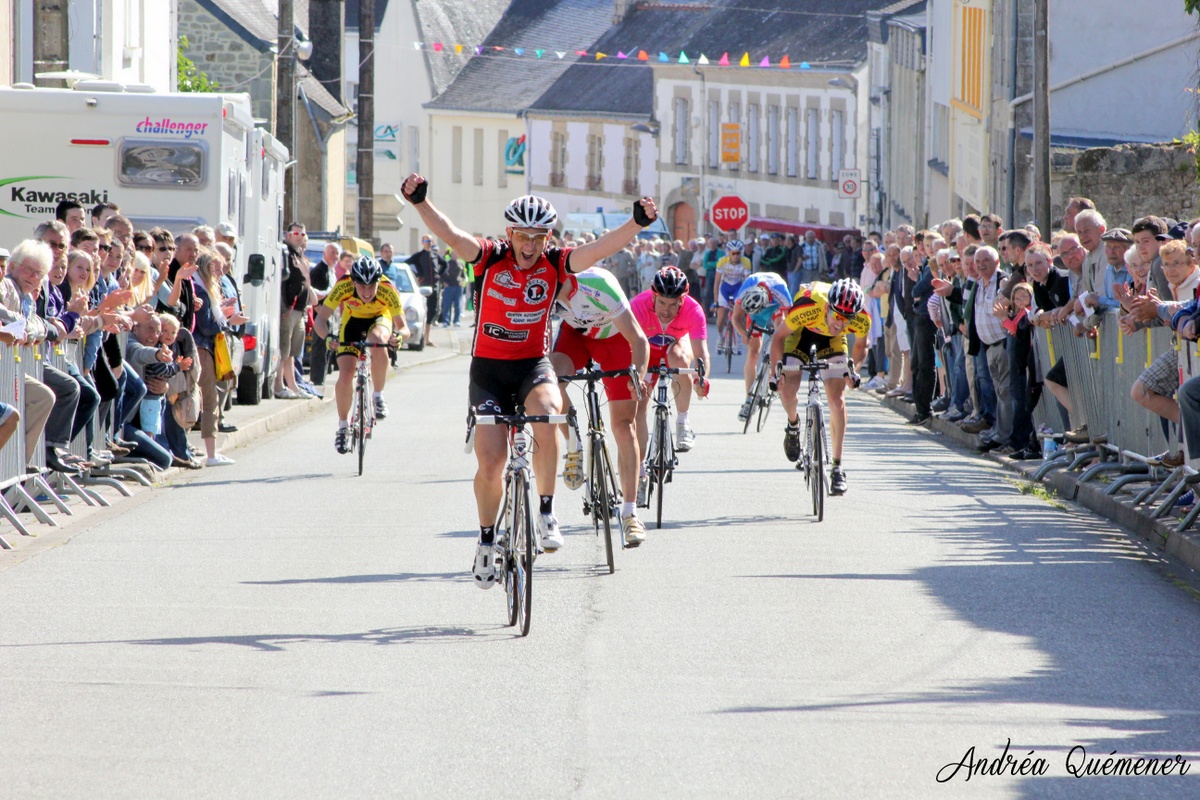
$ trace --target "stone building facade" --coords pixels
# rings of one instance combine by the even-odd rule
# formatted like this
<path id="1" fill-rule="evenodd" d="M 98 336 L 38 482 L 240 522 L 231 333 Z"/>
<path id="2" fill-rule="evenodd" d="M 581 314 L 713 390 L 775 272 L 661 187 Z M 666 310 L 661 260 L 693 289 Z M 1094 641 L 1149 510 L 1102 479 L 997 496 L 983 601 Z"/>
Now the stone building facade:
<path id="1" fill-rule="evenodd" d="M 257 120 L 265 120 L 268 129 L 274 129 L 275 95 L 274 55 L 267 45 L 260 48 L 234 33 L 227 22 L 219 19 L 194 0 L 178 0 L 178 30 L 180 35 L 188 37 L 189 47 L 185 54 L 225 92 L 247 92 L 251 95 L 253 117 Z"/>
<path id="2" fill-rule="evenodd" d="M 1056 211 L 1061 210 L 1071 196 L 1083 196 L 1092 199 L 1110 227 L 1129 227 L 1137 217 L 1152 214 L 1187 221 L 1197 216 L 1197 159 L 1193 148 L 1183 143 L 1162 144 L 1129 144 L 1055 154 L 1052 182 L 1051 205 Z"/>

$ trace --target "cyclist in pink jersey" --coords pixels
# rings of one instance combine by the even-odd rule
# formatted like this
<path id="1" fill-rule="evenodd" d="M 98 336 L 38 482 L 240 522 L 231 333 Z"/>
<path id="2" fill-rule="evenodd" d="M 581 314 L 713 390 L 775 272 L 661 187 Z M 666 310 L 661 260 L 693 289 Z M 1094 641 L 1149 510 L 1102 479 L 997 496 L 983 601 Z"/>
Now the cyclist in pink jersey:
<path id="1" fill-rule="evenodd" d="M 631 310 L 650 343 L 649 369 L 653 370 L 665 360 L 669 367 L 691 367 L 697 355 L 709 363 L 706 320 L 701 305 L 688 295 L 687 277 L 675 267 L 665 267 L 655 275 L 651 288 L 631 300 Z M 676 447 L 680 453 L 692 449 L 695 437 L 688 421 L 693 382 L 685 375 L 675 376 L 677 417 Z M 637 429 L 640 452 L 645 452 L 648 440 L 647 411 L 652 400 L 653 378 L 647 384 L 638 407 Z M 708 380 L 699 380 L 696 386 L 701 397 L 707 396 L 709 389 Z M 639 502 L 644 502 L 644 481 L 639 481 Z"/>

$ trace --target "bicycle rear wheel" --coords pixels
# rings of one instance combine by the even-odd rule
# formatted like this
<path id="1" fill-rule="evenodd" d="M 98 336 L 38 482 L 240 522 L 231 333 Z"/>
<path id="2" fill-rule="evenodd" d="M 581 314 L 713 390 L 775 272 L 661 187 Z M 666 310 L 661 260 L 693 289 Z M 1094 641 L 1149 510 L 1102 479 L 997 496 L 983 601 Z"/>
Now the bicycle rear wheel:
<path id="1" fill-rule="evenodd" d="M 812 420 L 808 427 L 809 433 L 808 445 L 810 456 L 810 485 L 813 503 L 813 512 L 818 521 L 823 521 L 824 503 L 824 474 L 823 421 L 819 412 Z"/>
<path id="2" fill-rule="evenodd" d="M 358 451 L 358 476 L 363 475 L 366 434 L 366 390 L 360 385 L 357 392 L 357 423 L 355 427 L 355 434 Z"/>
<path id="3" fill-rule="evenodd" d="M 610 480 L 607 471 L 607 460 L 603 440 L 599 442 L 593 442 L 591 447 L 592 453 L 593 496 L 592 515 L 597 532 L 603 532 L 608 570 L 611 575 L 615 570 L 611 524 L 611 497 L 609 493 Z"/>
<path id="4" fill-rule="evenodd" d="M 510 493 L 505 499 L 505 524 L 506 528 L 503 534 L 504 546 L 501 551 L 503 560 L 500 566 L 505 586 L 509 626 L 516 625 L 520 608 L 520 596 L 518 590 L 516 571 L 517 562 L 513 535 L 515 526 L 515 513 L 512 505 L 516 487 L 514 483 L 510 483 L 506 488 L 506 492 Z"/>

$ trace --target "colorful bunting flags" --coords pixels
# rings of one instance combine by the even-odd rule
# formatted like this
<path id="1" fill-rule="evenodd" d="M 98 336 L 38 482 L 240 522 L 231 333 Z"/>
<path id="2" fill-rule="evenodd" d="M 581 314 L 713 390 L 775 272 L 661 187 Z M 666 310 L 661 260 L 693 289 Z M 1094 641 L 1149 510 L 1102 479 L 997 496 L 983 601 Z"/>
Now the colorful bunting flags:
<path id="1" fill-rule="evenodd" d="M 462 44 L 454 44 L 453 48 L 454 54 L 461 55 L 465 49 L 472 48 L 476 56 L 481 56 L 486 49 L 498 53 L 510 53 L 516 57 L 523 57 L 529 52 L 540 60 L 549 52 L 553 52 L 558 60 L 563 60 L 570 52 L 579 57 L 586 57 L 594 55 L 596 62 L 613 56 L 600 52 L 591 53 L 583 49 L 558 51 L 541 48 L 529 50 L 523 47 L 486 46 L 482 45 L 466 46 Z M 645 49 L 629 50 L 619 50 L 614 57 L 619 60 L 635 59 L 644 62 L 649 62 L 655 60 Z M 429 50 L 439 53 L 449 52 L 450 46 L 442 42 L 427 43 L 415 40 L 412 45 L 416 51 Z M 789 70 L 793 68 L 789 55 L 784 54 L 776 64 L 781 69 Z M 752 66 L 750 53 L 746 51 L 737 62 L 737 66 L 748 67 Z M 660 63 L 672 63 L 672 57 L 667 51 L 659 51 L 656 60 Z M 724 52 L 716 63 L 720 66 L 733 66 L 728 52 Z M 676 60 L 678 64 L 691 64 L 692 60 L 685 51 L 680 51 Z M 770 55 L 764 55 L 756 65 L 760 68 L 770 68 L 772 64 Z M 695 60 L 696 65 L 710 65 L 710 61 L 704 53 L 700 53 Z M 801 61 L 796 67 L 803 70 L 814 69 L 808 61 Z"/>

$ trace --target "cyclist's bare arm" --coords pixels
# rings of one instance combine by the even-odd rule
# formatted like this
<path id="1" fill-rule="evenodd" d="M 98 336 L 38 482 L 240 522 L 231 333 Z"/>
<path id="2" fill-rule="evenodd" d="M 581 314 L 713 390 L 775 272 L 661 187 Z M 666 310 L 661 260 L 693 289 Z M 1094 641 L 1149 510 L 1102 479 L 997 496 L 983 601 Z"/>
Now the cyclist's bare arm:
<path id="1" fill-rule="evenodd" d="M 401 342 L 408 338 L 412 334 L 407 324 L 403 313 L 393 316 L 393 335 Z"/>
<path id="2" fill-rule="evenodd" d="M 630 310 L 626 309 L 617 317 L 613 321 L 614 326 L 630 345 L 632 350 L 632 366 L 637 368 L 639 376 L 645 376 L 647 371 L 649 354 L 649 346 L 647 338 Z M 611 368 L 620 368 L 618 364 Z"/>
<path id="3" fill-rule="evenodd" d="M 475 238 L 455 225 L 427 199 L 414 204 L 424 224 L 431 232 L 441 240 L 458 256 L 471 263 L 478 259 L 481 251 Z M 421 183 L 427 183 L 425 178 L 416 173 L 412 173 L 405 180 L 402 186 L 402 194 L 411 202 L 411 195 Z"/>
<path id="4" fill-rule="evenodd" d="M 602 236 L 595 241 L 575 248 L 569 254 L 567 267 L 569 271 L 577 273 L 606 258 L 613 256 L 628 244 L 643 227 L 632 217 L 626 223 Z M 643 209 L 652 222 L 657 218 L 657 210 L 653 200 L 649 197 L 643 197 L 640 201 Z"/>
<path id="5" fill-rule="evenodd" d="M 732 313 L 732 321 L 736 332 L 745 340 L 748 336 L 745 312 L 739 302 L 733 306 Z"/>
<path id="6" fill-rule="evenodd" d="M 314 318 L 313 325 L 314 333 L 322 339 L 327 338 L 330 334 L 328 321 L 334 312 L 334 309 L 332 309 L 322 303 L 317 308 L 317 312 Z"/>
<path id="7" fill-rule="evenodd" d="M 786 321 L 786 315 L 777 321 L 775 329 L 771 339 L 770 360 L 770 364 L 771 374 L 773 378 L 777 378 L 776 369 L 776 365 L 782 360 L 784 351 L 785 342 L 787 338 L 793 331 Z"/>

